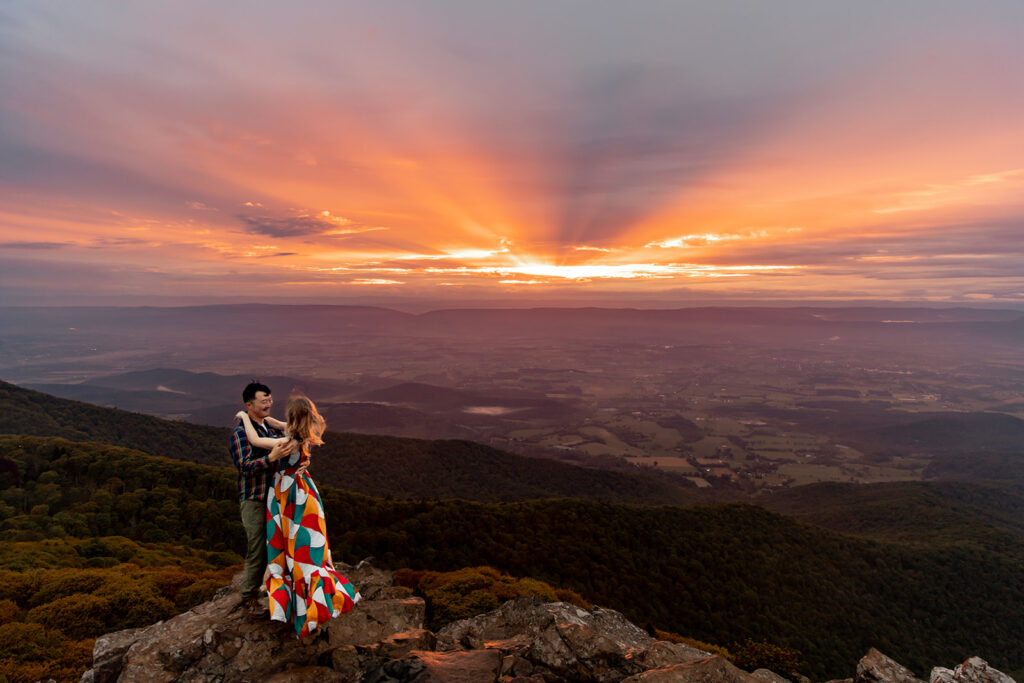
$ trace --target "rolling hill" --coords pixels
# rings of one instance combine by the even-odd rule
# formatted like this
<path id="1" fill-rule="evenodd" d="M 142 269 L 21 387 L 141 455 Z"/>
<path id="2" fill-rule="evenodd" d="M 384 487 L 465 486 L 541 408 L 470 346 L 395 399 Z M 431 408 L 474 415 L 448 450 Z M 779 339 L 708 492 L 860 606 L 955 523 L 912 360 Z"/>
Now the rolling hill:
<path id="1" fill-rule="evenodd" d="M 926 482 L 899 482 L 879 484 L 820 483 L 774 491 L 757 497 L 757 503 L 770 510 L 808 523 L 842 532 L 881 540 L 908 543 L 954 543 L 997 551 L 1024 538 L 1024 486 L 942 481 Z"/>
<path id="2" fill-rule="evenodd" d="M 506 501 L 539 498 L 583 498 L 632 504 L 685 504 L 707 499 L 693 487 L 647 472 L 626 473 L 582 468 L 557 461 L 513 455 L 475 442 L 456 440 L 426 440 L 348 433 L 328 432 L 325 445 L 315 450 L 314 472 L 321 483 L 371 495 L 424 499 L 453 498 L 487 501 Z M 227 447 L 230 429 L 168 421 L 140 414 L 71 401 L 0 382 L 0 433 L 63 437 L 75 441 L 93 441 L 132 448 L 178 460 L 217 466 L 231 465 Z"/>

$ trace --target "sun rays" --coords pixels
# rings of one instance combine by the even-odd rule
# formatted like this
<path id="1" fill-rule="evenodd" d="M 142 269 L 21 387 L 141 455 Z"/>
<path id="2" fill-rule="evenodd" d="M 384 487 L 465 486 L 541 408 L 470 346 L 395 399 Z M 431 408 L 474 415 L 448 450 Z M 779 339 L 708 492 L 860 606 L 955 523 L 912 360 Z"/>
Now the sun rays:
<path id="1" fill-rule="evenodd" d="M 573 287 L 672 298 L 681 289 L 700 297 L 821 298 L 1024 301 L 1023 201 L 1024 95 L 1017 85 L 1024 76 L 1013 30 L 1021 9 L 1009 1 L 985 17 L 921 1 L 919 21 L 862 7 L 844 14 L 816 6 L 787 17 L 818 31 L 797 31 L 775 15 L 761 17 L 772 29 L 731 47 L 706 42 L 701 20 L 717 35 L 739 36 L 734 16 L 711 5 L 662 7 L 649 16 L 570 2 L 551 9 L 553 25 L 543 30 L 531 18 L 540 5 L 481 11 L 452 24 L 445 13 L 398 15 L 386 8 L 255 9 L 242 17 L 203 4 L 206 30 L 198 30 L 183 11 L 100 8 L 94 18 L 13 7 L 0 52 L 0 117 L 0 266 L 16 286 L 8 296 L 118 295 L 120 273 L 139 295 L 247 296 L 246 277 L 259 276 L 276 294 L 326 299 L 350 289 L 445 297 L 451 292 L 566 291 Z M 606 32 L 609 21 L 624 28 L 622 50 L 609 51 L 591 39 Z M 119 21 L 101 21 L 104 12 L 118 12 Z"/>

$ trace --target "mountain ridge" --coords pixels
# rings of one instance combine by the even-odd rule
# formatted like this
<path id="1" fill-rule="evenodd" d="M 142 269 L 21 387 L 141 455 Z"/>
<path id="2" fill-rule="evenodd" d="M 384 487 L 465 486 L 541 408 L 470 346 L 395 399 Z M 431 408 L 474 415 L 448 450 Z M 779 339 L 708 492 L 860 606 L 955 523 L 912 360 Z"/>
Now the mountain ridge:
<path id="1" fill-rule="evenodd" d="M 546 497 L 582 497 L 639 504 L 695 502 L 708 499 L 693 486 L 643 472 L 619 472 L 584 468 L 553 460 L 510 454 L 476 442 L 460 440 L 427 440 L 328 431 L 324 445 L 315 451 L 315 460 L 322 482 L 369 494 L 417 498 L 458 497 L 474 500 L 521 500 Z M 0 433 L 13 433 L 105 442 L 196 463 L 231 466 L 227 448 L 230 429 L 166 421 L 155 417 L 58 398 L 0 381 Z"/>

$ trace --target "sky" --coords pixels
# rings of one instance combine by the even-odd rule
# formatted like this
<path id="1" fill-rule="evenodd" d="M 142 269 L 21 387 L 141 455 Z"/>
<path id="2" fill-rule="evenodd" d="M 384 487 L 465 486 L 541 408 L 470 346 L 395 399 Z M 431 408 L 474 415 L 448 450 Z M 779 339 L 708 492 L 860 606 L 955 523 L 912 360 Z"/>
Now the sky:
<path id="1" fill-rule="evenodd" d="M 164 304 L 233 301 L 384 302 L 405 300 L 637 304 L 809 301 L 973 304 L 1024 307 L 1024 4 L 1018 0 L 861 2 L 731 0 L 610 2 L 597 0 L 298 2 L 241 1 L 152 3 L 0 0 L 0 304 Z"/>

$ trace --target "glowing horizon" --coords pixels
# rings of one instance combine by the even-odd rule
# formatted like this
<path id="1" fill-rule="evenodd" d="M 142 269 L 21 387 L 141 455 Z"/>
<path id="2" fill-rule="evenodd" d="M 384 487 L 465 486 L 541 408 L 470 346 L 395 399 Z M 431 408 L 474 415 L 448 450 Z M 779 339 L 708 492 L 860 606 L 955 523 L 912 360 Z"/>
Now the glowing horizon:
<path id="1" fill-rule="evenodd" d="M 782 10 L 745 2 L 737 13 L 710 2 L 632 10 L 602 1 L 472 8 L 455 4 L 339 7 L 332 3 L 270 8 L 231 3 L 164 8 L 43 2 L 5 8 L 0 32 L 0 278 L 4 303 L 77 301 L 84 297 L 292 297 L 298 300 L 367 295 L 428 297 L 602 294 L 673 300 L 678 297 L 1024 303 L 1024 59 L 1012 28 L 1024 22 L 1024 8 L 1009 0 L 971 7 L 918 0 L 905 9 L 829 8 L 808 2 Z"/>

